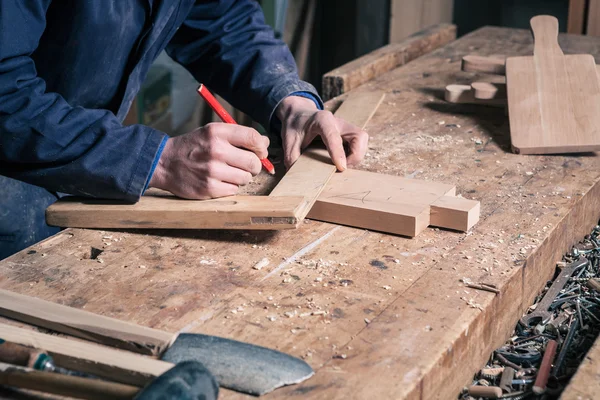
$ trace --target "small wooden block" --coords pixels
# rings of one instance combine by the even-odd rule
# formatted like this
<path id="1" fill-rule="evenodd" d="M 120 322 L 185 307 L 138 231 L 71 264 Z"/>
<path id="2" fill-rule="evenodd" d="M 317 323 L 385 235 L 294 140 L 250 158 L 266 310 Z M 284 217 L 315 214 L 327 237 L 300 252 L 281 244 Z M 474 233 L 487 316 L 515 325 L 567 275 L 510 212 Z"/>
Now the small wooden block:
<path id="1" fill-rule="evenodd" d="M 46 210 L 46 220 L 49 225 L 65 227 L 88 228 L 142 228 L 165 229 L 245 229 L 268 230 L 295 229 L 301 220 L 299 211 L 304 197 L 234 196 L 209 200 L 185 200 L 170 196 L 143 196 L 138 203 L 133 204 L 69 197 L 61 199 Z"/>
<path id="2" fill-rule="evenodd" d="M 371 201 L 363 204 L 360 200 L 339 198 L 334 201 L 318 201 L 310 211 L 309 218 L 344 225 L 405 236 L 415 237 L 430 225 L 430 208 L 426 205 L 409 204 L 400 206 L 383 202 Z"/>
<path id="3" fill-rule="evenodd" d="M 460 231 L 466 232 L 471 228 L 479 221 L 480 209 L 480 202 L 463 198 L 450 196 L 443 196 L 431 204 L 431 208 L 430 225 L 432 226 Z"/>
<path id="4" fill-rule="evenodd" d="M 452 84 L 445 87 L 445 100 L 451 103 L 460 104 L 474 104 L 491 106 L 498 107 L 506 107 L 507 103 L 507 99 L 481 99 L 475 98 L 475 90 L 469 85 Z"/>
<path id="5" fill-rule="evenodd" d="M 475 82 L 470 85 L 474 91 L 474 98 L 482 100 L 487 100 L 500 99 L 506 102 L 507 98 L 506 89 L 506 82 Z"/>
<path id="6" fill-rule="evenodd" d="M 468 55 L 463 57 L 462 62 L 461 69 L 466 72 L 476 72 L 494 74 L 500 75 L 504 75 L 506 70 L 505 65 L 505 58 L 500 58 L 486 57 L 474 55 Z"/>

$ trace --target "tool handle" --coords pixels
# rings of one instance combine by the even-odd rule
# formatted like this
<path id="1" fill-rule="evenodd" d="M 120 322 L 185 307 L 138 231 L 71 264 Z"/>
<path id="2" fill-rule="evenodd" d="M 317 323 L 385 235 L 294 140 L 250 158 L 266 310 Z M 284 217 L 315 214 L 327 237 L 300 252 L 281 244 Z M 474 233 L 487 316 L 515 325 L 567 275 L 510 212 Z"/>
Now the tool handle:
<path id="1" fill-rule="evenodd" d="M 534 40 L 534 56 L 538 57 L 559 56 L 564 56 L 564 55 L 558 43 L 559 24 L 557 18 L 546 15 L 534 16 L 530 21 L 530 24 L 533 32 Z"/>
<path id="2" fill-rule="evenodd" d="M 532 390 L 535 394 L 539 395 L 545 393 L 547 384 L 549 378 L 550 372 L 556 353 L 558 343 L 554 340 L 549 340 L 547 344 L 537 376 Z"/>
<path id="3" fill-rule="evenodd" d="M 0 363 L 0 385 L 4 385 L 33 390 L 64 396 L 90 400 L 113 399 L 122 400 L 131 399 L 137 394 L 140 389 L 136 387 L 112 382 L 58 374 L 57 373 L 37 371 L 27 368 L 4 363 Z"/>
<path id="4" fill-rule="evenodd" d="M 10 342 L 4 341 L 0 338 L 0 362 L 12 364 L 31 368 L 39 356 L 44 353 L 41 351 L 18 344 Z"/>

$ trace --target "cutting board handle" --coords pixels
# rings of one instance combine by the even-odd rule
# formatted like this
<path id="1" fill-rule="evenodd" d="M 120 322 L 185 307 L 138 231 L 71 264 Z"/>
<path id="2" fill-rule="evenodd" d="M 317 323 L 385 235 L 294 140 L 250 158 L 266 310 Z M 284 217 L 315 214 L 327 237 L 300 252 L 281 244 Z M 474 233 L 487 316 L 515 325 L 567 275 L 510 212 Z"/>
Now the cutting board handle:
<path id="1" fill-rule="evenodd" d="M 559 24 L 557 18 L 547 15 L 540 15 L 534 17 L 529 21 L 533 32 L 534 40 L 534 56 L 564 56 L 564 55 L 558 43 Z"/>

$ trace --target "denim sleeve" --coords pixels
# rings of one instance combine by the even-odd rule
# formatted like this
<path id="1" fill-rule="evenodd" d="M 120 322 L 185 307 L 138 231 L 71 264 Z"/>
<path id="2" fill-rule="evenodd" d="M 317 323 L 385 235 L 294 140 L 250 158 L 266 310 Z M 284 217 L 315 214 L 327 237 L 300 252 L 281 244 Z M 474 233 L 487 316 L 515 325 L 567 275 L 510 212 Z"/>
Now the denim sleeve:
<path id="1" fill-rule="evenodd" d="M 143 191 L 156 155 L 165 135 L 159 131 L 140 125 L 124 127 L 112 113 L 106 110 L 81 108 L 70 105 L 58 93 L 46 92 L 46 82 L 37 75 L 35 65 L 30 56 L 34 51 L 45 28 L 47 9 L 52 0 L 1 0 L 0 5 L 0 174 L 46 188 L 51 191 L 136 202 Z"/>
<path id="2" fill-rule="evenodd" d="M 308 92 L 320 101 L 317 91 L 313 86 L 299 79 L 295 62 L 287 46 L 280 40 L 275 38 L 272 30 L 265 22 L 261 7 L 256 0 L 209 0 L 196 1 L 186 19 L 167 47 L 167 53 L 175 60 L 184 66 L 194 75 L 196 79 L 223 97 L 234 106 L 250 116 L 264 127 L 269 129 L 272 116 L 278 104 L 286 97 L 295 92 Z"/>

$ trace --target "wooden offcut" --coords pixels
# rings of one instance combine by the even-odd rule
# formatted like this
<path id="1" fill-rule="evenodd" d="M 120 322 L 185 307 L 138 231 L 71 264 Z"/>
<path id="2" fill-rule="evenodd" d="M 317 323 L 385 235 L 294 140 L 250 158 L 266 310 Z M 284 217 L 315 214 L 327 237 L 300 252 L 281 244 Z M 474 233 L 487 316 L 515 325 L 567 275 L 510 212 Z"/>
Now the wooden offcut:
<path id="1" fill-rule="evenodd" d="M 0 316 L 20 321 L 29 324 L 105 345 L 147 355 L 159 356 L 171 343 L 176 338 L 174 334 L 103 316 L 74 308 L 0 289 Z"/>
<path id="2" fill-rule="evenodd" d="M 600 150 L 600 83 L 597 76 L 594 58 L 590 55 L 564 55 L 557 41 L 558 29 L 558 22 L 556 18 L 548 16 L 535 16 L 531 21 L 535 44 L 533 57 L 509 57 L 506 62 L 507 88 L 511 137 L 513 151 L 522 154 L 568 153 Z"/>
<path id="3" fill-rule="evenodd" d="M 378 49 L 331 71 L 325 74 L 322 81 L 323 91 L 323 98 L 327 100 L 348 92 L 366 82 L 425 54 L 450 42 L 456 38 L 456 26 L 451 24 L 444 23 L 432 26 L 413 35 L 397 43 L 393 43 Z"/>
<path id="4" fill-rule="evenodd" d="M 149 195 L 140 197 L 140 201 L 134 204 L 70 197 L 61 199 L 46 210 L 46 220 L 49 225 L 65 227 L 92 228 L 192 229 L 236 229 L 271 230 L 294 229 L 303 218 L 300 213 L 304 197 L 234 196 L 208 200 L 186 200 L 174 196 Z"/>
<path id="5" fill-rule="evenodd" d="M 172 368 L 174 364 L 154 359 L 141 355 L 96 344 L 42 333 L 31 330 L 0 323 L 0 338 L 10 342 L 46 351 L 54 360 L 57 366 L 94 375 L 112 381 L 140 387 L 144 386 L 153 379 Z"/>
<path id="6" fill-rule="evenodd" d="M 416 236 L 428 226 L 433 226 L 462 231 L 468 231 L 479 220 L 479 201 L 455 197 L 456 189 L 453 185 L 356 170 L 349 170 L 343 173 L 334 175 L 308 215 L 308 218 L 412 237 Z"/>

